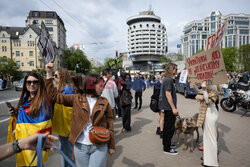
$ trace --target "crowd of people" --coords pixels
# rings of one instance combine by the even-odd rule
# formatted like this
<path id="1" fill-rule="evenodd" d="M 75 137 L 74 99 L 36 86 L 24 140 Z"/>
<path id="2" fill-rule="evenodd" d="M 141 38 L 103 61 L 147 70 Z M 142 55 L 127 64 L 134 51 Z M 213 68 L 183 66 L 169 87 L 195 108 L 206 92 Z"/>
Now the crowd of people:
<path id="1" fill-rule="evenodd" d="M 32 72 L 25 76 L 24 83 L 17 108 L 10 107 L 9 112 L 11 116 L 8 132 L 8 142 L 13 142 L 13 149 L 7 156 L 17 152 L 16 161 L 17 166 L 29 166 L 34 154 L 33 145 L 28 147 L 22 147 L 21 143 L 33 135 L 39 133 L 47 133 L 51 135 L 54 131 L 58 136 L 60 149 L 79 166 L 106 166 L 107 154 L 111 155 L 115 153 L 115 141 L 113 124 L 115 117 L 122 117 L 122 132 L 128 132 L 132 130 L 131 123 L 131 110 L 133 96 L 135 103 L 134 109 L 141 110 L 142 104 L 142 93 L 149 87 L 154 87 L 153 96 L 158 102 L 159 124 L 156 133 L 162 138 L 163 152 L 170 155 L 177 155 L 178 153 L 172 140 L 175 130 L 176 117 L 180 116 L 177 107 L 177 98 L 175 88 L 175 82 L 174 78 L 177 74 L 177 65 L 173 63 L 169 63 L 166 67 L 165 72 L 161 75 L 147 77 L 147 75 L 142 76 L 138 73 L 132 76 L 128 73 L 122 73 L 119 78 L 114 78 L 111 69 L 104 69 L 101 75 L 91 74 L 84 76 L 77 74 L 70 75 L 66 69 L 57 69 L 54 73 L 53 68 L 53 63 L 46 64 L 46 79 L 37 73 Z M 218 166 L 217 141 L 218 137 L 217 126 L 218 112 L 215 103 L 218 98 L 219 89 L 207 81 L 203 81 L 200 88 L 197 89 L 198 94 L 196 98 L 200 103 L 200 109 L 199 113 L 205 113 L 205 115 L 199 114 L 199 126 L 203 126 L 203 166 Z M 109 135 L 108 141 L 98 141 L 99 143 L 91 139 L 91 135 L 98 136 L 97 130 L 92 130 L 96 127 L 103 127 Z M 71 166 L 61 157 L 61 167 Z M 44 164 L 47 160 L 48 156 L 48 152 L 44 151 L 43 155 Z M 243 73 L 242 77 L 248 81 L 249 74 Z M 229 81 L 236 74 L 228 73 Z M 30 166 L 36 166 L 35 160 Z M 133 88 L 135 94 L 130 93 Z M 100 135 L 104 132 L 100 130 Z M 32 140 L 38 139 L 33 137 Z M 3 148 L 10 147 L 9 145 Z"/>

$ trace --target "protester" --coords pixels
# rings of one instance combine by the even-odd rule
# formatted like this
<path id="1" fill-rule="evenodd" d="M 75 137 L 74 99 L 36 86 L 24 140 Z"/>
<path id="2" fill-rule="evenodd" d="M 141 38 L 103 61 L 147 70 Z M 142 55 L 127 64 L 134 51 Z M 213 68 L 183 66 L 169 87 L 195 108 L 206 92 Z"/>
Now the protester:
<path id="1" fill-rule="evenodd" d="M 69 134 L 72 115 L 72 107 L 67 107 L 61 104 L 59 104 L 55 103 L 54 108 L 54 110 L 52 122 L 52 128 L 53 132 L 59 135 L 59 145 L 60 151 L 61 149 L 63 153 L 70 158 L 72 157 L 72 144 L 69 142 L 68 137 Z M 54 80 L 56 84 L 57 91 L 64 94 L 74 94 L 74 91 L 73 86 L 71 82 L 70 74 L 68 73 L 67 69 L 61 68 L 56 71 L 55 72 L 54 76 Z M 70 167 L 70 163 L 69 165 L 66 160 L 61 155 L 61 167 Z"/>
<path id="2" fill-rule="evenodd" d="M 133 90 L 135 90 L 135 105 L 134 109 L 137 109 L 138 105 L 138 97 L 139 99 L 139 105 L 138 112 L 141 108 L 142 104 L 142 94 L 144 90 L 145 92 L 146 86 L 144 82 L 140 77 L 140 74 L 138 73 L 136 73 L 136 78 L 135 76 L 134 80 L 132 84 L 133 86 Z"/>
<path id="3" fill-rule="evenodd" d="M 161 88 L 163 76 L 157 76 L 160 78 L 158 78 L 156 83 L 154 84 L 153 95 L 150 97 L 157 100 L 158 102 L 159 100 L 159 99 Z M 159 109 L 159 117 L 160 115 L 159 122 L 159 126 L 157 127 L 156 134 L 161 136 L 160 137 L 161 139 L 163 136 L 164 119 L 164 113 L 163 111 Z"/>
<path id="4" fill-rule="evenodd" d="M 173 136 L 175 129 L 175 125 L 176 117 L 179 113 L 177 109 L 177 100 L 175 87 L 173 78 L 177 73 L 177 65 L 173 63 L 168 63 L 165 69 L 165 78 L 163 79 L 160 93 L 159 104 L 159 109 L 164 110 L 164 119 L 163 138 L 163 149 L 164 153 L 172 155 L 176 155 L 179 153 L 178 152 L 174 150 L 174 146 L 173 144 L 171 148 L 171 140 Z"/>
<path id="5" fill-rule="evenodd" d="M 202 165 L 207 166 L 219 166 L 218 162 L 218 158 L 217 149 L 218 149 L 217 140 L 218 136 L 217 131 L 218 109 L 217 111 L 215 103 L 218 98 L 218 90 L 216 85 L 207 85 L 207 81 L 203 81 L 201 85 L 202 89 L 203 90 L 200 90 L 196 97 L 197 100 L 200 101 L 200 107 L 199 116 L 197 122 L 197 126 L 200 127 L 203 125 L 203 149 L 204 147 L 203 154 L 203 161 Z"/>
<path id="6" fill-rule="evenodd" d="M 115 105 L 115 98 L 118 97 L 118 92 L 116 84 L 113 80 L 112 77 L 112 73 L 110 69 L 104 69 L 102 73 L 103 74 L 103 78 L 105 83 L 104 84 L 104 89 L 101 96 L 107 98 L 112 110 L 112 111 L 115 116 L 115 109 L 114 111 Z"/>
<path id="7" fill-rule="evenodd" d="M 107 99 L 101 96 L 103 89 L 103 79 L 95 74 L 91 74 L 87 76 L 83 84 L 84 90 L 84 94 L 67 95 L 57 92 L 53 85 L 52 79 L 52 75 L 53 63 L 49 63 L 46 65 L 47 77 L 45 83 L 48 90 L 48 95 L 53 102 L 67 106 L 73 106 L 72 116 L 72 120 L 70 132 L 69 139 L 74 146 L 74 153 L 75 159 L 77 166 L 87 167 L 90 166 L 100 167 L 106 165 L 107 151 L 111 156 L 115 151 L 115 146 L 113 124 L 113 115 L 111 107 Z M 100 145 L 95 145 L 90 141 L 89 136 L 90 131 L 93 126 L 100 126 L 108 129 L 110 133 L 110 139 L 108 143 L 104 143 Z"/>
<path id="8" fill-rule="evenodd" d="M 8 143 L 1 146 L 0 147 L 0 153 L 1 151 L 0 157 L 0 161 L 1 161 L 15 154 L 16 153 L 18 153 L 23 150 L 35 150 L 37 146 L 38 134 L 34 134 L 26 138 L 20 139 L 12 143 Z M 53 140 L 58 140 L 58 138 L 52 135 L 49 135 L 49 133 L 47 133 L 43 135 L 43 142 L 44 142 L 46 137 L 48 137 L 48 141 L 47 141 L 46 145 L 43 145 L 43 149 L 47 150 L 49 148 L 47 147 L 53 146 Z M 52 150 L 51 148 L 48 150 Z"/>
<path id="9" fill-rule="evenodd" d="M 130 76 L 128 73 L 124 73 L 123 76 L 124 83 L 122 84 L 122 88 L 120 98 L 120 102 L 122 111 L 122 115 L 123 119 L 122 118 L 123 127 L 122 131 L 131 131 L 131 110 L 132 98 L 133 98 L 130 91 L 132 84 Z"/>
<path id="10" fill-rule="evenodd" d="M 25 138 L 36 133 L 44 133 L 48 132 L 51 134 L 52 130 L 51 115 L 51 107 L 52 107 L 48 98 L 43 78 L 38 73 L 30 72 L 24 79 L 24 83 L 17 109 L 13 107 L 9 109 L 9 113 L 15 118 L 11 118 L 8 130 L 8 142 L 12 142 L 16 139 L 20 139 Z M 28 166 L 32 159 L 35 153 L 35 151 L 28 150 L 24 150 L 16 155 L 16 162 L 17 166 Z M 43 152 L 44 157 L 43 159 L 43 163 L 47 162 L 48 156 L 48 152 Z M 31 166 L 36 166 L 37 162 L 35 160 Z M 15 135 L 15 137 L 12 136 L 13 132 Z"/>

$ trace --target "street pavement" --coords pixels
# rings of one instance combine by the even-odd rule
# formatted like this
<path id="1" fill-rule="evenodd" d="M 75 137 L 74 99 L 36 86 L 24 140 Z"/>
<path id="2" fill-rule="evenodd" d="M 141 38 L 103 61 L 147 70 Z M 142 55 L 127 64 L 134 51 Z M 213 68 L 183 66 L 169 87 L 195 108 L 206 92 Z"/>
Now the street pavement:
<path id="1" fill-rule="evenodd" d="M 107 167 L 115 166 L 116 167 L 195 167 L 201 166 L 201 160 L 202 152 L 198 150 L 198 145 L 202 143 L 202 130 L 199 128 L 200 136 L 199 143 L 195 143 L 195 148 L 194 152 L 190 153 L 189 150 L 183 151 L 183 135 L 181 135 L 180 143 L 175 150 L 179 151 L 179 155 L 173 156 L 164 154 L 162 148 L 162 141 L 159 136 L 155 134 L 156 128 L 158 124 L 159 115 L 157 113 L 153 113 L 149 108 L 150 98 L 152 94 L 152 89 L 147 89 L 143 94 L 143 105 L 141 111 L 133 110 L 132 108 L 132 124 L 131 122 L 132 132 L 121 132 L 122 126 L 122 122 L 121 118 L 115 119 L 114 123 L 116 146 L 116 152 L 112 157 L 108 156 Z M 249 156 L 250 154 L 250 133 L 249 129 L 250 125 L 250 112 L 243 117 L 241 117 L 242 111 L 236 111 L 233 113 L 227 113 L 221 109 L 219 112 L 218 126 L 220 135 L 219 140 L 220 155 L 219 156 L 219 163 L 221 167 L 250 167 L 250 161 Z M 177 99 L 178 108 L 181 117 L 193 116 L 197 111 L 198 113 L 199 105 L 194 98 L 186 98 L 181 94 L 177 94 Z M 53 150 L 45 166 L 50 167 L 60 167 L 60 154 Z M 5 166 L 11 167 L 14 166 L 14 156 L 10 159 L 0 162 L 0 167 Z M 5 130 L 6 126 L 0 123 L 1 130 L 1 136 L 4 131 L 3 136 L 7 135 Z M 194 137 L 196 140 L 196 132 Z M 2 144 L 2 137 L 1 140 L 1 145 Z"/>

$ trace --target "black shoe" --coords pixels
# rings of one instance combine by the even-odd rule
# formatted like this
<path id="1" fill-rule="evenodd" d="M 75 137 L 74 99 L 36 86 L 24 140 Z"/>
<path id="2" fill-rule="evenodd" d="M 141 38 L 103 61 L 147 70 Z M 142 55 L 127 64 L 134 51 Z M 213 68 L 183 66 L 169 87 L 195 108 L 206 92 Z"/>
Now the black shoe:
<path id="1" fill-rule="evenodd" d="M 138 108 L 137 107 L 137 106 L 133 108 L 134 109 Z"/>
<path id="2" fill-rule="evenodd" d="M 160 135 L 160 127 L 157 127 L 156 134 L 156 135 Z"/>
<path id="3" fill-rule="evenodd" d="M 164 151 L 165 154 L 174 155 L 178 155 L 178 152 L 173 149 L 168 150 L 170 151 Z"/>
<path id="4" fill-rule="evenodd" d="M 141 108 L 140 106 L 138 109 L 138 112 Z"/>

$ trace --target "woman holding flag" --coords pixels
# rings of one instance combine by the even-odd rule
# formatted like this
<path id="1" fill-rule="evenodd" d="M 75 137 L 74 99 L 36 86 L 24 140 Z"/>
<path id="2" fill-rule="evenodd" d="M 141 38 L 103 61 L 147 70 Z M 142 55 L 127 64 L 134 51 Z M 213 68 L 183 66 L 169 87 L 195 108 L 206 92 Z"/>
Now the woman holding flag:
<path id="1" fill-rule="evenodd" d="M 18 144 L 18 139 L 22 139 L 37 133 L 44 133 L 48 132 L 51 134 L 52 130 L 51 115 L 51 105 L 49 100 L 47 96 L 46 90 L 43 78 L 38 73 L 30 72 L 24 79 L 24 83 L 23 87 L 17 108 L 17 109 L 13 108 L 9 108 L 9 113 L 12 115 L 10 121 L 8 132 L 8 142 L 13 142 L 15 139 Z M 29 166 L 29 165 L 36 151 L 30 150 L 23 150 L 16 155 L 16 166 Z M 47 162 L 48 156 L 48 152 L 43 151 L 43 163 Z M 30 166 L 36 166 L 36 160 Z"/>

